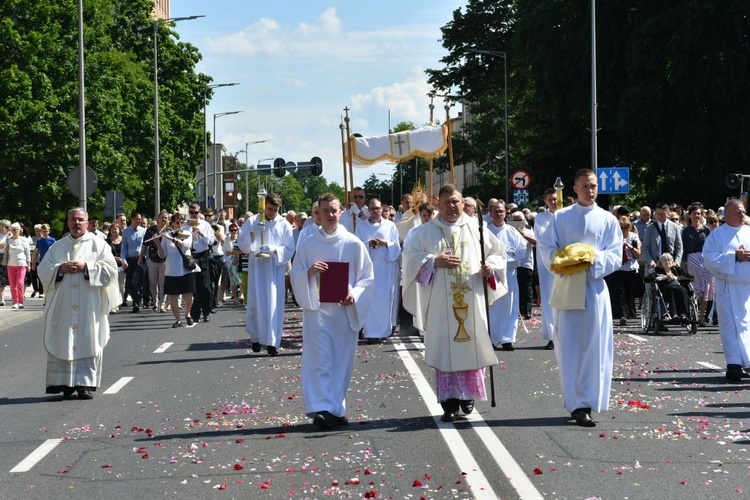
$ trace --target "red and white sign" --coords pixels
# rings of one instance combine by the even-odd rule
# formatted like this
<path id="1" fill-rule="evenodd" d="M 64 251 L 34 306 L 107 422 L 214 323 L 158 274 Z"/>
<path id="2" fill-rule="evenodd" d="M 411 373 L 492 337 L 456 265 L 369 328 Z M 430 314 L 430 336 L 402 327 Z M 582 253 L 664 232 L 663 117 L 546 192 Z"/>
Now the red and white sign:
<path id="1" fill-rule="evenodd" d="M 511 186 L 515 189 L 528 189 L 530 185 L 530 175 L 527 171 L 523 170 L 516 170 L 512 172 L 510 179 Z"/>

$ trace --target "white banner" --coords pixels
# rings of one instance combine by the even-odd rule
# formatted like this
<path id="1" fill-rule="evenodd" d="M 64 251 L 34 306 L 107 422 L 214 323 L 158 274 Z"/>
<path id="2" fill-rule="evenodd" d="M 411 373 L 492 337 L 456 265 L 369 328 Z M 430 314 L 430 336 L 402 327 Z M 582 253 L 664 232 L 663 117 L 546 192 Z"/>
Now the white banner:
<path id="1" fill-rule="evenodd" d="M 413 130 L 380 136 L 364 137 L 351 137 L 353 166 L 359 168 L 364 168 L 379 162 L 404 162 L 415 157 L 423 157 L 427 158 L 441 155 L 447 150 L 447 126 L 426 126 Z"/>

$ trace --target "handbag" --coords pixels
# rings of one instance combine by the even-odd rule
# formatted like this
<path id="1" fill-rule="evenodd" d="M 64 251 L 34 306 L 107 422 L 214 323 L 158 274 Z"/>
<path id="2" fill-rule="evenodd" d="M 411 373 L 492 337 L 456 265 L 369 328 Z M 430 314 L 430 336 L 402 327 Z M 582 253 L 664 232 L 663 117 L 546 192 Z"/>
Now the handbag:
<path id="1" fill-rule="evenodd" d="M 197 266 L 197 262 L 193 256 L 189 254 L 187 255 L 183 253 L 179 244 L 175 243 L 175 246 L 180 254 L 182 258 L 183 266 L 190 271 L 195 270 Z"/>

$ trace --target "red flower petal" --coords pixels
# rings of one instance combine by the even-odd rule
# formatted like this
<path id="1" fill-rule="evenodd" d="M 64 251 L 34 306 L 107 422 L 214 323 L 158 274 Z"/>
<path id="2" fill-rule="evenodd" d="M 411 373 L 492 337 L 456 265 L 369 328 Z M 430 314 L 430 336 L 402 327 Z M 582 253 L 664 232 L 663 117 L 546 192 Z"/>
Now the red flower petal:
<path id="1" fill-rule="evenodd" d="M 423 486 L 423 485 L 420 480 L 416 479 L 413 482 L 412 486 L 415 487 L 419 487 Z"/>
<path id="2" fill-rule="evenodd" d="M 371 490 L 369 491 L 364 493 L 363 498 L 376 498 L 378 494 L 378 490 Z"/>
<path id="3" fill-rule="evenodd" d="M 104 464 L 100 467 L 105 468 L 112 468 L 112 464 Z"/>
<path id="4" fill-rule="evenodd" d="M 538 468 L 535 468 L 533 471 L 534 475 L 542 475 L 543 473 L 542 469 Z"/>
<path id="5" fill-rule="evenodd" d="M 260 484 L 261 489 L 268 489 L 272 486 L 267 482 L 264 482 Z"/>
<path id="6" fill-rule="evenodd" d="M 235 443 L 244 443 L 244 439 L 236 439 Z"/>
<path id="7" fill-rule="evenodd" d="M 372 471 L 367 468 L 365 468 L 364 473 L 366 475 L 370 475 L 375 474 Z"/>
<path id="8" fill-rule="evenodd" d="M 241 464 L 237 463 L 236 463 L 233 468 L 235 470 L 243 470 L 244 468 Z"/>
<path id="9" fill-rule="evenodd" d="M 225 490 L 227 489 L 227 485 L 224 483 L 223 483 L 217 488 L 220 490 Z"/>

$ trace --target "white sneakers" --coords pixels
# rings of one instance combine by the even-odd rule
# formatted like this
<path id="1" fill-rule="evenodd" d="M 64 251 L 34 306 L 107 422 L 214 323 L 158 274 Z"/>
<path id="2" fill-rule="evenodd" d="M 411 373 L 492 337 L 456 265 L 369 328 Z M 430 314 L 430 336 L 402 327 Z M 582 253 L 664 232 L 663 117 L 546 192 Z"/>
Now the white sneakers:
<path id="1" fill-rule="evenodd" d="M 12 309 L 22 309 L 24 308 L 24 304 L 13 304 Z"/>

